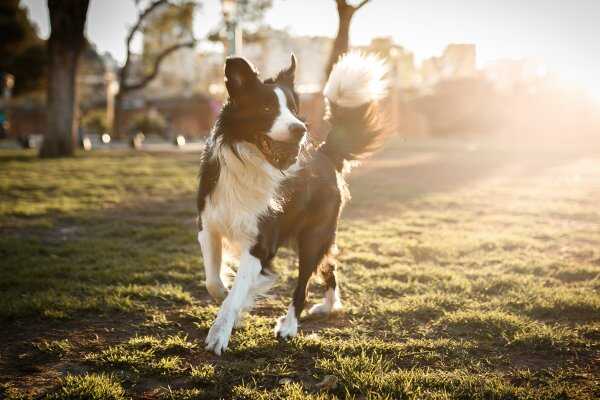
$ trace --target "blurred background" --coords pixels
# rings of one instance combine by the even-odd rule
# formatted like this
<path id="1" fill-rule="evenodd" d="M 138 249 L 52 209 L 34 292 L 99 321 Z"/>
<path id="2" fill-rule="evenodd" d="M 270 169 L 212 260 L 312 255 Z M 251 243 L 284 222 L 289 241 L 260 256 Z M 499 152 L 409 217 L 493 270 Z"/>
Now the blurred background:
<path id="1" fill-rule="evenodd" d="M 600 399 L 600 0 L 0 0 L 0 399 L 142 398 L 147 399 L 235 398 L 262 399 L 382 398 L 423 399 Z M 334 319 L 302 319 L 301 335 L 289 342 L 275 339 L 272 324 L 286 310 L 297 272 L 295 254 L 282 250 L 273 265 L 280 278 L 270 297 L 261 300 L 245 328 L 236 330 L 224 359 L 208 357 L 203 344 L 218 307 L 209 298 L 196 240 L 199 153 L 224 100 L 223 67 L 227 55 L 244 55 L 267 77 L 289 65 L 291 51 L 298 57 L 296 84 L 312 135 L 324 138 L 322 89 L 333 61 L 350 49 L 379 54 L 389 65 L 390 95 L 384 106 L 397 134 L 348 178 L 353 198 L 347 205 L 336 236 L 342 296 L 347 311 Z M 312 291 L 316 302 L 325 288 L 317 283 Z"/>
<path id="2" fill-rule="evenodd" d="M 89 2 L 57 2 L 72 8 L 85 3 L 83 44 L 78 51 L 75 82 L 78 94 L 73 100 L 73 131 L 65 134 L 83 148 L 167 143 L 181 146 L 202 140 L 209 132 L 224 99 L 223 64 L 226 55 L 243 55 L 252 61 L 266 78 L 288 64 L 290 51 L 298 56 L 297 87 L 302 99 L 302 113 L 308 118 L 315 136 L 323 136 L 321 91 L 332 61 L 350 48 L 380 55 L 389 63 L 391 91 L 389 102 L 390 118 L 404 137 L 487 137 L 514 145 L 533 145 L 589 146 L 599 139 L 600 67 L 600 3 L 594 0 L 570 2 L 542 0 L 472 1 L 468 0 L 404 2 L 389 0 L 211 0 L 195 1 L 93 0 Z M 52 29 L 48 3 L 42 0 L 4 0 L 0 6 L 0 135 L 5 146 L 37 147 L 53 128 L 52 114 L 65 114 L 57 108 L 47 108 L 50 54 L 45 50 Z"/>

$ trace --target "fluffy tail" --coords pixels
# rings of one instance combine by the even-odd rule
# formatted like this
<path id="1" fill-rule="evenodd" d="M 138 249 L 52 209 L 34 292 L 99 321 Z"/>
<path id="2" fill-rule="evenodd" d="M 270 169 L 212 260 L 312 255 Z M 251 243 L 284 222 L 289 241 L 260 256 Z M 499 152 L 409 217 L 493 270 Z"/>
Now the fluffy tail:
<path id="1" fill-rule="evenodd" d="M 328 104 L 327 118 L 332 126 L 325 143 L 321 149 L 334 163 L 339 172 L 344 168 L 344 161 L 360 160 L 371 154 L 381 146 L 384 136 L 391 130 L 383 122 L 379 101 L 387 95 L 387 83 L 384 77 L 387 71 L 384 61 L 373 55 L 367 55 L 356 52 L 350 52 L 345 55 L 334 65 L 323 92 Z"/>

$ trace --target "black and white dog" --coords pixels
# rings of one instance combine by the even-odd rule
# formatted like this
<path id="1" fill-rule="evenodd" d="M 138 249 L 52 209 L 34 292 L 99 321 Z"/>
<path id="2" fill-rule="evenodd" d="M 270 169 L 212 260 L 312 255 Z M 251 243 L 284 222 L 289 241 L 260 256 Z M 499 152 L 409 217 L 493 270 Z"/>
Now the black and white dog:
<path id="1" fill-rule="evenodd" d="M 312 146 L 306 127 L 298 115 L 299 98 L 294 89 L 295 58 L 292 54 L 291 66 L 278 74 L 276 78 L 261 81 L 255 68 L 243 58 L 228 58 L 225 67 L 226 85 L 229 97 L 220 114 L 202 155 L 198 196 L 198 239 L 203 255 L 207 290 L 215 300 L 223 302 L 206 339 L 206 349 L 220 355 L 227 347 L 233 327 L 238 326 L 244 313 L 253 305 L 256 295 L 268 289 L 272 283 L 271 263 L 281 245 L 290 244 L 297 250 L 299 262 L 299 278 L 287 314 L 279 319 L 274 334 L 283 338 L 297 335 L 299 318 L 304 308 L 309 279 L 318 269 L 324 279 L 326 292 L 323 302 L 312 307 L 310 313 L 327 314 L 342 308 L 335 270 L 335 239 L 338 220 L 344 203 L 349 197 L 344 179 L 345 165 L 372 152 L 381 141 L 384 131 L 378 101 L 386 95 L 385 67 L 382 61 L 373 56 L 350 52 L 334 66 L 324 90 L 331 129 L 325 142 L 319 146 Z M 233 255 L 240 263 L 232 286 L 228 288 L 225 255 Z"/>

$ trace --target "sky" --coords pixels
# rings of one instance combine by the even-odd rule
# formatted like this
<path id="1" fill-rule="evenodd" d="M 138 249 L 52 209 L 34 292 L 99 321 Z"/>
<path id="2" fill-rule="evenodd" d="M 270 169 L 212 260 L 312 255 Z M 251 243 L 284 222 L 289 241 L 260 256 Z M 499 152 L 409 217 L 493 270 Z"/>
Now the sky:
<path id="1" fill-rule="evenodd" d="M 418 63 L 425 58 L 441 54 L 448 43 L 476 43 L 478 63 L 482 67 L 498 59 L 513 59 L 528 58 L 543 63 L 549 71 L 557 72 L 564 80 L 589 89 L 596 98 L 600 100 L 600 0 L 373 0 L 355 14 L 351 28 L 351 44 L 366 44 L 375 36 L 392 36 L 397 43 L 414 52 Z M 274 5 L 266 15 L 265 22 L 275 28 L 286 29 L 293 34 L 335 36 L 337 28 L 337 14 L 334 0 L 274 0 Z M 127 28 L 135 22 L 136 12 L 133 0 L 91 0 L 88 16 L 87 33 L 90 40 L 96 44 L 101 52 L 108 51 L 119 61 L 124 59 L 124 40 Z M 220 0 L 202 0 L 202 6 L 194 19 L 194 27 L 197 37 L 202 37 L 218 24 L 221 15 Z M 45 0 L 23 0 L 44 38 L 49 34 L 49 23 Z M 354 4 L 358 0 L 348 0 Z"/>

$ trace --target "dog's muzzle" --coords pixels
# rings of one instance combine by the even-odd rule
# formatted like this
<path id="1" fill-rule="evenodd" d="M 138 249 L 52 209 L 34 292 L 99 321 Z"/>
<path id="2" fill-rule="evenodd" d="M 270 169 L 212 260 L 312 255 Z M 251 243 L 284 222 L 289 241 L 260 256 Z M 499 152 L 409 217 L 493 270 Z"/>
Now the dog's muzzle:
<path id="1" fill-rule="evenodd" d="M 255 142 L 259 149 L 268 161 L 270 163 L 275 167 L 279 169 L 284 170 L 288 168 L 295 163 L 298 156 L 300 146 L 300 142 L 283 142 L 274 140 L 263 134 L 257 134 Z"/>

